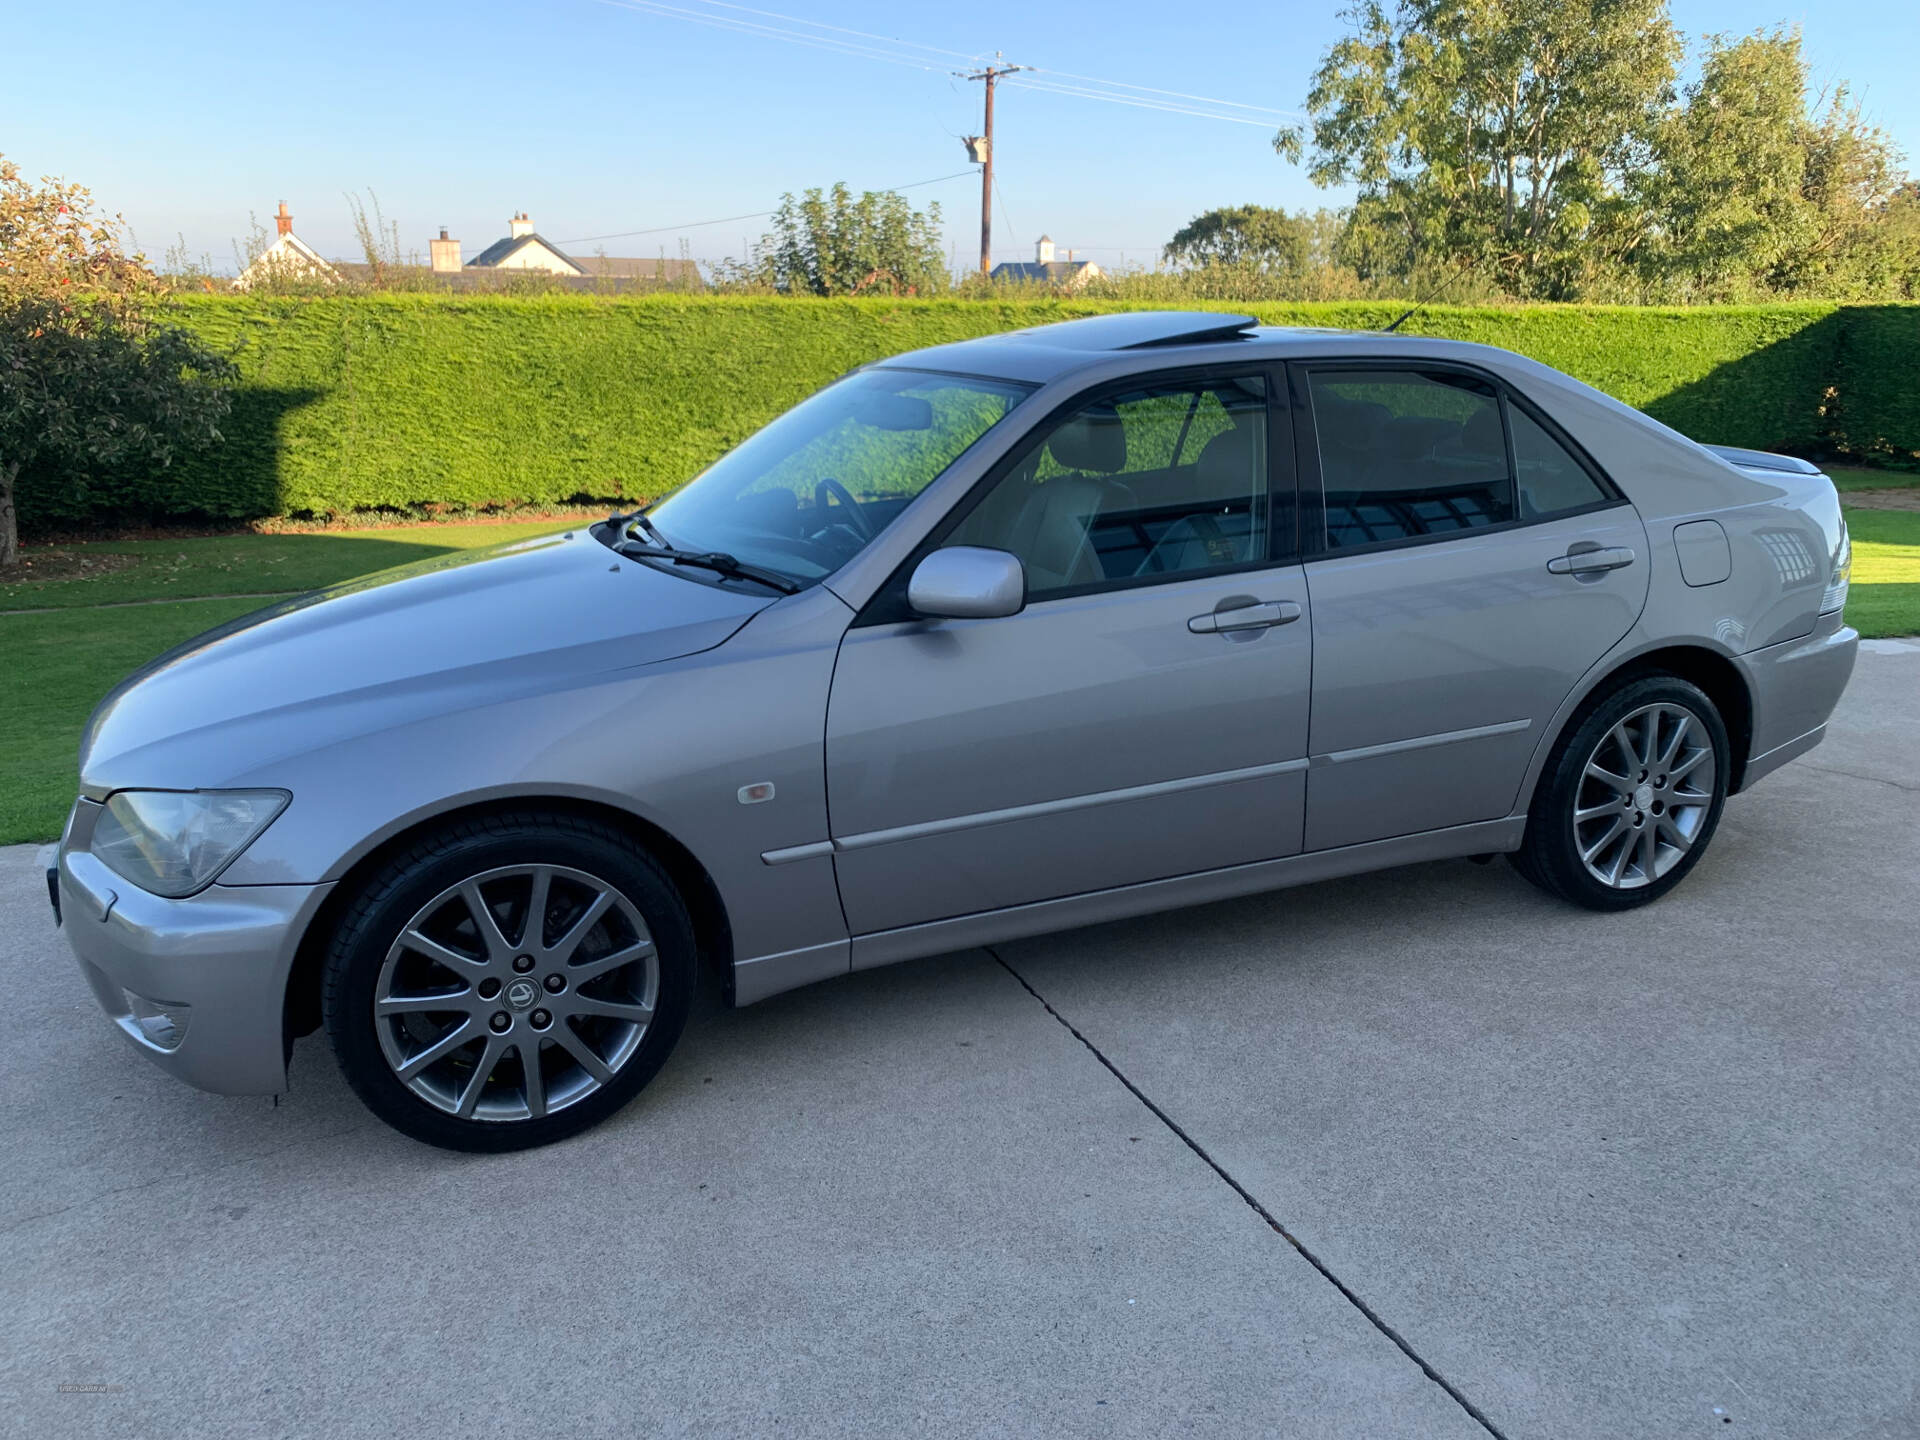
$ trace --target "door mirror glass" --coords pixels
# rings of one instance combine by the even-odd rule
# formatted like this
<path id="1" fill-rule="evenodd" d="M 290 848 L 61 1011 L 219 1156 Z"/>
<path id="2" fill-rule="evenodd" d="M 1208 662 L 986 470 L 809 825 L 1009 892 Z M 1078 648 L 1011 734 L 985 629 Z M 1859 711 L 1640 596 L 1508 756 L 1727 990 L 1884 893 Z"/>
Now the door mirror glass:
<path id="1" fill-rule="evenodd" d="M 923 559 L 911 575 L 907 597 L 913 610 L 922 616 L 950 618 L 995 618 L 1015 615 L 1025 607 L 1026 578 L 1023 565 L 1015 555 L 1002 550 L 968 546 L 955 546 L 934 551 Z"/>

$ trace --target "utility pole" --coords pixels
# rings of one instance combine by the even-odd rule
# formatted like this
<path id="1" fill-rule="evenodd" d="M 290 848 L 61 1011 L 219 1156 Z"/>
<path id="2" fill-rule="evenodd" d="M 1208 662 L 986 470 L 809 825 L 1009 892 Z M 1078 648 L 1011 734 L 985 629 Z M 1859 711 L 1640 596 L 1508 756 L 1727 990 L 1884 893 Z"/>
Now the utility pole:
<path id="1" fill-rule="evenodd" d="M 982 165 L 980 271 L 983 276 L 989 275 L 991 268 L 994 97 L 997 80 L 1002 76 L 1028 68 L 1015 65 L 991 64 L 974 73 L 955 72 L 958 78 L 984 82 L 984 132 L 982 136 L 964 138 L 970 160 Z"/>

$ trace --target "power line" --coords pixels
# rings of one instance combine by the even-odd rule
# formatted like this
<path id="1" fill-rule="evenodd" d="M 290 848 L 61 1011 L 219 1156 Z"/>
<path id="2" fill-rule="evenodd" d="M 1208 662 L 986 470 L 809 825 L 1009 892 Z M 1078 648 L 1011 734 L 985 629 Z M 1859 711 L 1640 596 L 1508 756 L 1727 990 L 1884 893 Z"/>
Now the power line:
<path id="1" fill-rule="evenodd" d="M 930 72 L 943 68 L 929 58 L 885 52 L 874 46 L 854 44 L 823 35 L 816 36 L 725 16 L 691 10 L 657 0 L 597 0 L 602 4 L 739 33 L 801 45 L 834 53 L 895 64 Z"/>
<path id="2" fill-rule="evenodd" d="M 1275 127 L 1275 121 L 1228 114 L 1142 98 L 1102 92 L 1086 88 L 1058 85 L 1040 81 L 1008 81 L 1010 87 L 1104 101 L 1143 109 L 1249 125 L 1270 130 Z"/>
<path id="3" fill-rule="evenodd" d="M 863 39 L 904 46 L 962 60 L 972 60 L 973 55 L 894 37 L 890 37 L 787 15 L 732 3 L 728 0 L 699 0 L 700 3 L 718 8 L 737 11 L 808 26 L 812 28 L 853 36 Z"/>
<path id="4" fill-rule="evenodd" d="M 791 44 L 928 71 L 943 68 L 931 57 L 942 56 L 973 61 L 974 55 L 899 37 L 889 37 L 723 0 L 690 0 L 690 6 L 664 0 L 598 0 L 602 4 Z M 1277 119 L 1300 119 L 1298 112 L 1037 67 L 1023 67 L 1032 78 L 1007 82 L 1019 88 L 1101 101 L 1165 113 L 1271 128 Z M 713 11 L 724 10 L 762 19 L 741 19 Z"/>
<path id="5" fill-rule="evenodd" d="M 605 240 L 629 238 L 646 235 L 668 233 L 751 219 L 767 218 L 778 212 L 770 210 L 694 222 L 556 241 L 561 245 L 573 245 Z M 971 168 L 960 172 L 892 187 L 877 193 L 889 193 L 927 186 L 975 174 Z"/>
<path id="6" fill-rule="evenodd" d="M 1283 118 L 1301 119 L 1305 117 L 1294 111 L 1245 104 L 1237 102 L 1121 82 L 1102 80 L 1092 77 L 1041 67 L 1029 67 L 1035 74 L 1059 76 L 1063 79 L 1082 81 L 1110 88 L 1142 92 L 1152 95 L 1225 106 L 1234 109 L 1259 112 Z"/>

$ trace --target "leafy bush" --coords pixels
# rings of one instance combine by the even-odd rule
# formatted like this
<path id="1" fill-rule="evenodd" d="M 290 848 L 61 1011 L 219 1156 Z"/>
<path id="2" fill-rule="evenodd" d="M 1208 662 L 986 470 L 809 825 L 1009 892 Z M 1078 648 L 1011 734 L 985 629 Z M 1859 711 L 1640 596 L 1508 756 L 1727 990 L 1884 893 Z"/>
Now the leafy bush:
<path id="1" fill-rule="evenodd" d="M 232 517 L 633 499 L 664 494 L 807 393 L 864 362 L 919 347 L 1128 307 L 1084 300 L 800 300 L 742 297 L 458 296 L 395 294 L 320 298 L 208 296 L 182 298 L 174 316 L 218 352 L 239 344 L 240 379 L 220 448 L 150 475 L 96 475 L 83 496 L 21 476 L 20 513 L 26 527 L 86 519 L 109 510 Z M 1920 450 L 1920 402 L 1900 384 L 1920 360 L 1920 308 L 1804 305 L 1672 309 L 1606 307 L 1434 308 L 1411 317 L 1402 330 L 1503 345 L 1579 377 L 1702 440 L 1808 452 L 1836 446 L 1883 457 Z M 1214 305 L 1273 323 L 1377 329 L 1405 310 L 1392 302 Z"/>

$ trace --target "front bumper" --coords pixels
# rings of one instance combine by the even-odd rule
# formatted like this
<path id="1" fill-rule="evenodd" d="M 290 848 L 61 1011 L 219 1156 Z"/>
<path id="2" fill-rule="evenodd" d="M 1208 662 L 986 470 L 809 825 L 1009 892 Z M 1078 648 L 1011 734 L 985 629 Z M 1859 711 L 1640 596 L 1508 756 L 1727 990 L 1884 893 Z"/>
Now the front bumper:
<path id="1" fill-rule="evenodd" d="M 60 920 L 84 975 L 109 1017 L 137 1048 L 167 1072 L 201 1089 L 228 1094 L 274 1094 L 286 1090 L 286 1050 L 283 1021 L 286 986 L 301 937 L 331 886 L 213 886 L 184 900 L 158 897 L 126 881 L 72 842 L 80 825 L 72 825 L 58 855 L 54 877 Z"/>

